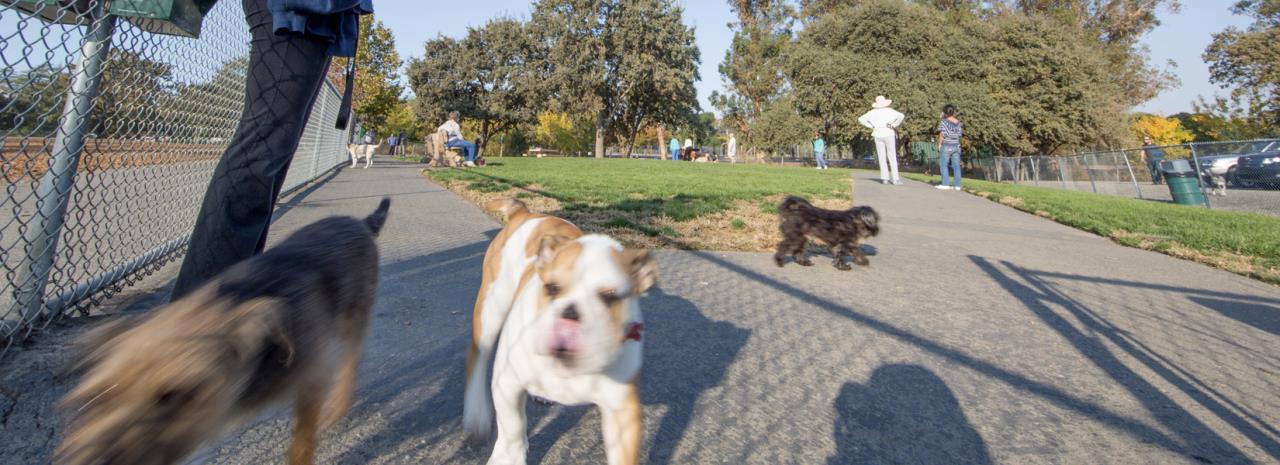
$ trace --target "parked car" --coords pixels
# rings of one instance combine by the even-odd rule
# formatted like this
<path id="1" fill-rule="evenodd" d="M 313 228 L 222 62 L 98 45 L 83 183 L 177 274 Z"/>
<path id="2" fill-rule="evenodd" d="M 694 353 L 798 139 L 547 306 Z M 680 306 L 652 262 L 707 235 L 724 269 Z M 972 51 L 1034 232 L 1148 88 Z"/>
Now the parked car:
<path id="1" fill-rule="evenodd" d="M 1264 145 L 1251 143 L 1249 148 L 1232 154 L 1204 156 L 1198 157 L 1200 171 L 1203 176 L 1215 178 L 1238 187 L 1251 187 L 1239 183 L 1237 179 L 1238 164 L 1241 159 L 1247 157 L 1272 153 L 1280 150 L 1280 142 L 1270 141 Z"/>
<path id="2" fill-rule="evenodd" d="M 1280 151 L 1273 151 L 1239 157 L 1232 180 L 1239 187 L 1249 188 L 1261 185 L 1280 185 Z"/>
<path id="3" fill-rule="evenodd" d="M 1237 172 L 1237 165 L 1240 155 L 1236 154 L 1226 155 L 1202 157 L 1198 158 L 1199 164 L 1199 168 L 1203 175 L 1211 177 L 1225 179 L 1233 185 L 1236 185 L 1234 180 Z"/>

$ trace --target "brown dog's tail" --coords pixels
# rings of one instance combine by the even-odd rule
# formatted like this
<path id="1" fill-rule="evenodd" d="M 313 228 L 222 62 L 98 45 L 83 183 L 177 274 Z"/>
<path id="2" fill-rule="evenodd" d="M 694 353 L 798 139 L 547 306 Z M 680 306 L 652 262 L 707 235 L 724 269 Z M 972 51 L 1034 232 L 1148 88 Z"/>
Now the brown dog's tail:
<path id="1" fill-rule="evenodd" d="M 813 207 L 811 203 L 805 199 L 797 196 L 787 196 L 781 203 L 778 208 L 780 214 L 784 214 L 795 211 Z"/>
<path id="2" fill-rule="evenodd" d="M 376 238 L 385 224 L 388 214 L 391 201 L 390 197 L 384 197 L 375 211 L 365 218 L 365 223 Z"/>
<path id="3" fill-rule="evenodd" d="M 522 201 L 515 199 L 500 199 L 490 201 L 485 204 L 485 210 L 494 213 L 501 213 L 504 222 L 508 220 L 518 213 L 528 211 L 527 205 Z"/>

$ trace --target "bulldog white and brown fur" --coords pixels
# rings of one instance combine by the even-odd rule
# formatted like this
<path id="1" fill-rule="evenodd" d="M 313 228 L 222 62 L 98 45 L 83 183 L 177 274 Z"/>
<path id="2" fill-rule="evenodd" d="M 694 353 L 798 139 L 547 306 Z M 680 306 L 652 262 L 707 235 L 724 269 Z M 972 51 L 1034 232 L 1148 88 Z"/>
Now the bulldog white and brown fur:
<path id="1" fill-rule="evenodd" d="M 497 440 L 488 465 L 524 465 L 527 449 L 525 404 L 530 395 L 567 405 L 595 404 L 601 410 L 607 459 L 610 465 L 634 464 L 638 462 L 642 432 L 641 409 L 637 384 L 642 362 L 642 320 L 638 297 L 656 282 L 656 264 L 647 251 L 626 249 L 614 239 L 601 235 L 588 235 L 564 219 L 529 212 L 519 200 L 498 200 L 485 205 L 488 210 L 502 213 L 507 223 L 486 251 L 482 280 L 474 310 L 472 343 L 467 358 L 467 378 L 464 409 L 464 428 L 475 437 L 489 437 L 496 407 Z M 496 342 L 498 346 L 493 368 L 492 403 L 486 394 L 487 366 Z"/>

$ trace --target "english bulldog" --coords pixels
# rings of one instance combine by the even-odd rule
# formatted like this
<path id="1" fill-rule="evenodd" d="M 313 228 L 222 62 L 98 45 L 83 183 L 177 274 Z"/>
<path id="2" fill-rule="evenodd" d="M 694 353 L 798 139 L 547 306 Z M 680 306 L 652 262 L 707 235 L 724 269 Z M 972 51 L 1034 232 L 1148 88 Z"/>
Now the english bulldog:
<path id="1" fill-rule="evenodd" d="M 524 465 L 527 449 L 525 401 L 531 396 L 567 405 L 594 404 L 600 408 L 609 465 L 637 464 L 642 434 L 641 408 L 637 386 L 642 360 L 643 325 L 638 297 L 656 283 L 656 264 L 647 251 L 627 249 L 610 237 L 584 233 L 570 222 L 556 217 L 531 213 L 521 201 L 511 199 L 488 202 L 485 209 L 503 214 L 506 224 L 487 249 L 483 264 L 483 276 L 474 309 L 472 341 L 467 358 L 467 376 L 463 420 L 465 429 L 474 437 L 489 438 L 496 407 L 497 439 L 488 465 Z M 492 402 L 486 394 L 487 366 L 496 342 L 497 350 L 493 365 Z"/>

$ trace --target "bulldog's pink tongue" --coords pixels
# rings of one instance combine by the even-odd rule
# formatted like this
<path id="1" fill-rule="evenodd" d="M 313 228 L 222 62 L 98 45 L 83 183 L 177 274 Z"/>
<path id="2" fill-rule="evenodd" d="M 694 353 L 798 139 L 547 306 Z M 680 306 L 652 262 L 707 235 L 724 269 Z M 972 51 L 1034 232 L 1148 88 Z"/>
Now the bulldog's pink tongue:
<path id="1" fill-rule="evenodd" d="M 577 321 L 561 318 L 556 321 L 553 328 L 552 346 L 551 349 L 553 353 L 557 353 L 567 352 L 572 353 L 578 351 L 580 334 L 579 325 Z"/>

